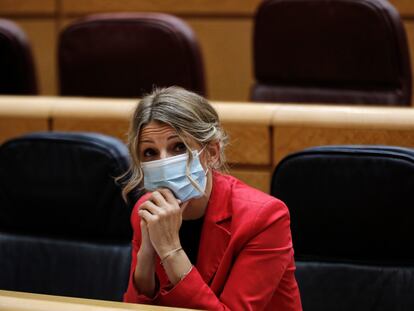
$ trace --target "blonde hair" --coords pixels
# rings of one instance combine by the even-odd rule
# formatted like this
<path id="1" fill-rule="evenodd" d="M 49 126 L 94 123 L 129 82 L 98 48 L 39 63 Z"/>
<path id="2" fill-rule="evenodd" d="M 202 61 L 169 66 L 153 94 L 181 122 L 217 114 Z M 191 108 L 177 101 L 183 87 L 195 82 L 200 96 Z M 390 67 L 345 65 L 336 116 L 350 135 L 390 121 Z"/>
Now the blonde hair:
<path id="1" fill-rule="evenodd" d="M 218 114 L 209 102 L 204 98 L 194 93 L 178 87 L 170 87 L 166 88 L 155 89 L 152 93 L 145 96 L 141 99 L 136 108 L 132 117 L 128 134 L 128 147 L 132 162 L 128 172 L 117 179 L 127 179 L 124 183 L 122 194 L 125 201 L 129 193 L 140 190 L 140 185 L 143 179 L 143 172 L 141 168 L 141 161 L 139 157 L 139 143 L 140 133 L 144 126 L 153 121 L 161 122 L 170 126 L 174 129 L 187 148 L 189 159 L 187 165 L 187 176 L 192 184 L 199 190 L 198 184 L 189 176 L 189 164 L 193 158 L 191 151 L 188 144 L 188 139 L 192 139 L 203 147 L 214 141 L 218 141 L 220 146 L 220 155 L 217 163 L 211 168 L 219 170 L 225 167 L 225 157 L 224 150 L 227 143 L 227 137 L 220 124 Z"/>

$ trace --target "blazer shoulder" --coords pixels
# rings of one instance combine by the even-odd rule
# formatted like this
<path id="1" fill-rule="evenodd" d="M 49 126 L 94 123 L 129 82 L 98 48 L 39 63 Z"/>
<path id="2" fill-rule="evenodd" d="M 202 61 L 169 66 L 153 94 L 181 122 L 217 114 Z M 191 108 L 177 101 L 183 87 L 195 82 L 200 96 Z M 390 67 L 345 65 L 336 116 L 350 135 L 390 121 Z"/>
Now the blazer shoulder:
<path id="1" fill-rule="evenodd" d="M 269 247 L 291 247 L 290 220 L 290 215 L 287 207 L 283 201 L 261 191 L 251 187 L 238 181 L 233 184 L 232 191 L 232 210 L 231 231 L 235 240 L 239 242 L 237 245 L 244 245 L 253 239 L 258 237 L 257 247 L 259 245 L 264 248 Z"/>
<path id="2" fill-rule="evenodd" d="M 285 203 L 279 199 L 252 187 L 234 178 L 232 189 L 232 204 L 233 218 L 243 220 L 247 220 L 245 219 L 260 221 L 260 219 L 265 220 L 275 220 L 278 218 L 290 218 L 288 209 Z"/>

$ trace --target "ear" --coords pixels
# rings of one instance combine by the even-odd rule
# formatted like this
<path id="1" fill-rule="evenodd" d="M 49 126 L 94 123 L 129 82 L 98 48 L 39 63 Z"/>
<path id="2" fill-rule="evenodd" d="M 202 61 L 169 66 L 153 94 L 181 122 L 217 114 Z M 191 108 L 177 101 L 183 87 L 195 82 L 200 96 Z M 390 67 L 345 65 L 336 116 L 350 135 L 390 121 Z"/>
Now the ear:
<path id="1" fill-rule="evenodd" d="M 220 145 L 219 141 L 212 141 L 206 146 L 207 152 L 207 165 L 212 168 L 216 168 L 218 166 L 220 159 Z"/>

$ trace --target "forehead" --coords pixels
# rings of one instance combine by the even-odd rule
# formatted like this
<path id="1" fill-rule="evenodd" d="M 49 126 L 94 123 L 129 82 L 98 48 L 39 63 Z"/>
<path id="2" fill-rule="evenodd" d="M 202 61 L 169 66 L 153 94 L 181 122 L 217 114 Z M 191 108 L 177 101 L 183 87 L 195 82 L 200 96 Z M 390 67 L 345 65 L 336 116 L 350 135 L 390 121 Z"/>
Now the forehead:
<path id="1" fill-rule="evenodd" d="M 147 138 L 150 138 L 160 136 L 166 136 L 177 135 L 177 133 L 170 125 L 163 123 L 155 121 L 153 121 L 143 127 L 140 132 L 140 140 Z"/>

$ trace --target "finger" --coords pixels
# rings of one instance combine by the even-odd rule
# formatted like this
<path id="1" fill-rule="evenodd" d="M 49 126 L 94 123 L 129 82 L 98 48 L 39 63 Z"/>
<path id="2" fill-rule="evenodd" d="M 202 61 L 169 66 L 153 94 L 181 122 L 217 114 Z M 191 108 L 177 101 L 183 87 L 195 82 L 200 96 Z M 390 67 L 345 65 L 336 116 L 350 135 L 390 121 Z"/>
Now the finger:
<path id="1" fill-rule="evenodd" d="M 163 189 L 157 189 L 156 191 L 152 192 L 152 193 L 149 199 L 151 201 L 156 205 L 160 207 L 164 206 L 168 203 L 167 202 L 163 195 L 161 191 Z"/>
<path id="2" fill-rule="evenodd" d="M 175 197 L 171 190 L 170 190 L 166 188 L 161 188 L 157 190 L 163 195 L 163 196 L 168 203 L 173 204 L 177 204 L 179 205 L 181 201 L 175 198 Z"/>
<path id="3" fill-rule="evenodd" d="M 149 200 L 145 202 L 139 207 L 139 211 L 144 210 L 145 210 L 152 214 L 153 215 L 157 215 L 161 213 L 163 209 L 155 204 L 151 201 L 150 202 Z"/>
<path id="4" fill-rule="evenodd" d="M 156 216 L 152 214 L 147 210 L 146 209 L 142 209 L 141 211 L 140 209 L 138 213 L 142 220 L 145 221 L 146 226 L 149 222 L 154 221 L 157 219 L 157 216 Z"/>

